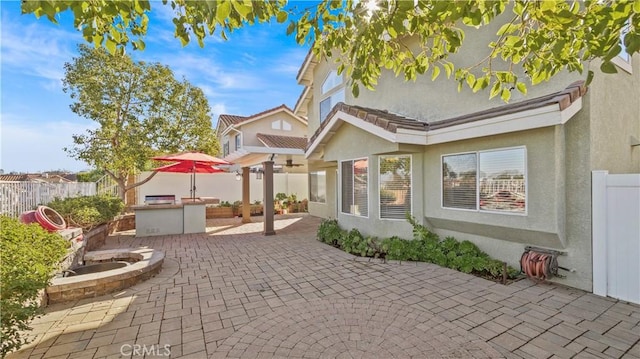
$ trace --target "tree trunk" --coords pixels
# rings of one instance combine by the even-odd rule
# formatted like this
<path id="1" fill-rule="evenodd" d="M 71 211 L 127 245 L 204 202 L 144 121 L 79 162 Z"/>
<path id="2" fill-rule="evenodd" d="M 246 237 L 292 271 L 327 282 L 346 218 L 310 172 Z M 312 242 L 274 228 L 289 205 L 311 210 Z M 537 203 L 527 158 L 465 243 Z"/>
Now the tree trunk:
<path id="1" fill-rule="evenodd" d="M 127 185 L 128 179 L 128 175 L 120 177 L 116 177 L 111 171 L 105 169 L 105 173 L 106 172 L 117 182 L 118 186 L 118 193 L 120 198 L 126 206 L 128 204 L 126 201 L 126 193 L 130 190 L 146 183 L 152 179 L 158 172 L 157 171 L 153 171 L 150 176 L 143 180 L 129 185 Z"/>

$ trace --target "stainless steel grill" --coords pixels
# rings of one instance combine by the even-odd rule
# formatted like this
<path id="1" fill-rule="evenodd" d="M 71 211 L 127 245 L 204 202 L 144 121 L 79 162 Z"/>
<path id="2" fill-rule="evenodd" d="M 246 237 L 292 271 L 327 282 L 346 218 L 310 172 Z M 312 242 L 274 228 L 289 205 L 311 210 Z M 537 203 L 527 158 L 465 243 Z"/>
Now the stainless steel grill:
<path id="1" fill-rule="evenodd" d="M 145 204 L 148 205 L 172 204 L 175 204 L 175 195 L 146 195 L 145 198 Z"/>

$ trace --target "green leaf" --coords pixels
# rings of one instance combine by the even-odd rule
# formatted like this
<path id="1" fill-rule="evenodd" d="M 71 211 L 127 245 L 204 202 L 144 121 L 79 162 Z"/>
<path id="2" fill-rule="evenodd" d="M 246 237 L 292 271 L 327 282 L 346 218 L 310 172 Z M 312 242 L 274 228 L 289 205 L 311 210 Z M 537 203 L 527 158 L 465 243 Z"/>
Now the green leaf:
<path id="1" fill-rule="evenodd" d="M 105 45 L 105 46 L 107 50 L 111 54 L 115 54 L 116 52 L 116 42 L 114 42 L 111 38 L 107 38 Z"/>
<path id="2" fill-rule="evenodd" d="M 218 23 L 223 24 L 225 23 L 225 21 L 229 16 L 231 12 L 231 3 L 228 1 L 221 1 L 217 7 L 216 12 L 216 19 Z"/>
<path id="3" fill-rule="evenodd" d="M 522 82 L 518 82 L 516 85 L 517 90 L 523 94 L 524 95 L 528 94 L 527 93 L 527 89 L 526 84 Z"/>
<path id="4" fill-rule="evenodd" d="M 447 62 L 443 64 L 443 66 L 445 70 L 447 77 L 448 78 L 450 78 L 452 73 L 454 69 L 454 65 L 452 63 L 448 62 Z"/>
<path id="5" fill-rule="evenodd" d="M 144 50 L 146 46 L 145 42 L 141 39 L 134 42 L 133 41 L 133 46 L 135 50 L 139 50 L 142 51 Z"/>
<path id="6" fill-rule="evenodd" d="M 483 76 L 483 77 L 477 79 L 474 86 L 472 90 L 473 90 L 474 93 L 486 88 L 489 84 L 489 79 L 487 76 Z"/>
<path id="7" fill-rule="evenodd" d="M 239 2 L 240 1 L 232 1 L 232 5 L 235 10 L 240 14 L 243 19 L 246 19 L 249 14 L 251 13 L 252 7 Z"/>
<path id="8" fill-rule="evenodd" d="M 279 11 L 277 14 L 277 21 L 278 23 L 282 23 L 286 21 L 288 17 L 288 13 L 285 11 Z"/>
<path id="9" fill-rule="evenodd" d="M 475 75 L 471 74 L 468 74 L 466 78 L 466 81 L 470 89 L 473 89 L 476 81 Z"/>
<path id="10" fill-rule="evenodd" d="M 617 70 L 615 65 L 610 61 L 605 61 L 601 64 L 600 68 L 603 73 L 614 74 L 612 73 L 617 73 Z"/>
<path id="11" fill-rule="evenodd" d="M 501 92 L 501 97 L 504 102 L 508 102 L 511 96 L 511 92 L 509 89 L 503 88 Z"/>
<path id="12" fill-rule="evenodd" d="M 286 30 L 286 35 L 288 36 L 292 34 L 296 28 L 296 23 L 292 21 L 291 21 L 288 26 Z"/>
<path id="13" fill-rule="evenodd" d="M 594 77 L 594 73 L 591 69 L 590 71 L 589 69 L 586 81 L 586 84 L 587 86 L 590 85 Z"/>
<path id="14" fill-rule="evenodd" d="M 498 82 L 496 82 L 492 88 L 490 94 L 490 99 L 496 96 L 500 93 L 501 88 L 501 84 Z"/>
<path id="15" fill-rule="evenodd" d="M 440 68 L 438 66 L 434 66 L 432 72 L 432 78 L 431 76 L 432 81 L 435 81 L 439 75 L 440 73 Z"/>
<path id="16" fill-rule="evenodd" d="M 640 0 L 635 0 L 633 4 L 633 11 L 637 14 L 639 14 L 640 12 Z"/>
<path id="17" fill-rule="evenodd" d="M 353 96 L 357 98 L 359 95 L 359 87 L 357 83 L 355 81 L 352 85 L 352 92 Z"/>
<path id="18" fill-rule="evenodd" d="M 392 27 L 388 27 L 387 30 L 388 34 L 392 37 L 390 38 L 397 38 L 397 33 L 396 29 Z"/>

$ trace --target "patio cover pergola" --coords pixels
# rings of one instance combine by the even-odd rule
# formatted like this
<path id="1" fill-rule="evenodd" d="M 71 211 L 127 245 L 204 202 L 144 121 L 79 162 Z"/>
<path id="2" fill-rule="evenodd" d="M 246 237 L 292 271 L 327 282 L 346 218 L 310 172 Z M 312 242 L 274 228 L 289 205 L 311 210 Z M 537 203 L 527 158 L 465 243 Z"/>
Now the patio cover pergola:
<path id="1" fill-rule="evenodd" d="M 242 168 L 242 222 L 245 223 L 251 222 L 250 215 L 250 166 L 262 165 L 263 177 L 264 228 L 263 235 L 274 235 L 274 181 L 273 177 L 274 169 L 274 164 L 280 164 L 285 165 L 287 159 L 291 159 L 296 163 L 307 163 L 304 156 L 307 139 L 302 137 L 291 137 L 259 134 L 259 140 L 266 146 L 245 146 L 240 149 L 228 155 L 224 159 L 235 164 L 230 169 L 238 168 Z"/>

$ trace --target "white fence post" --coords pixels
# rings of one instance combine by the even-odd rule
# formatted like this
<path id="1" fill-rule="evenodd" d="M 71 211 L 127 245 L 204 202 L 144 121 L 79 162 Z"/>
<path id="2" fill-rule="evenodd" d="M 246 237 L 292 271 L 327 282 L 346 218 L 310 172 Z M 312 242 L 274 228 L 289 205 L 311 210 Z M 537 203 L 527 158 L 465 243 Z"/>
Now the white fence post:
<path id="1" fill-rule="evenodd" d="M 606 187 L 608 171 L 592 171 L 592 254 L 593 276 L 593 293 L 602 296 L 607 296 L 607 185 Z"/>

